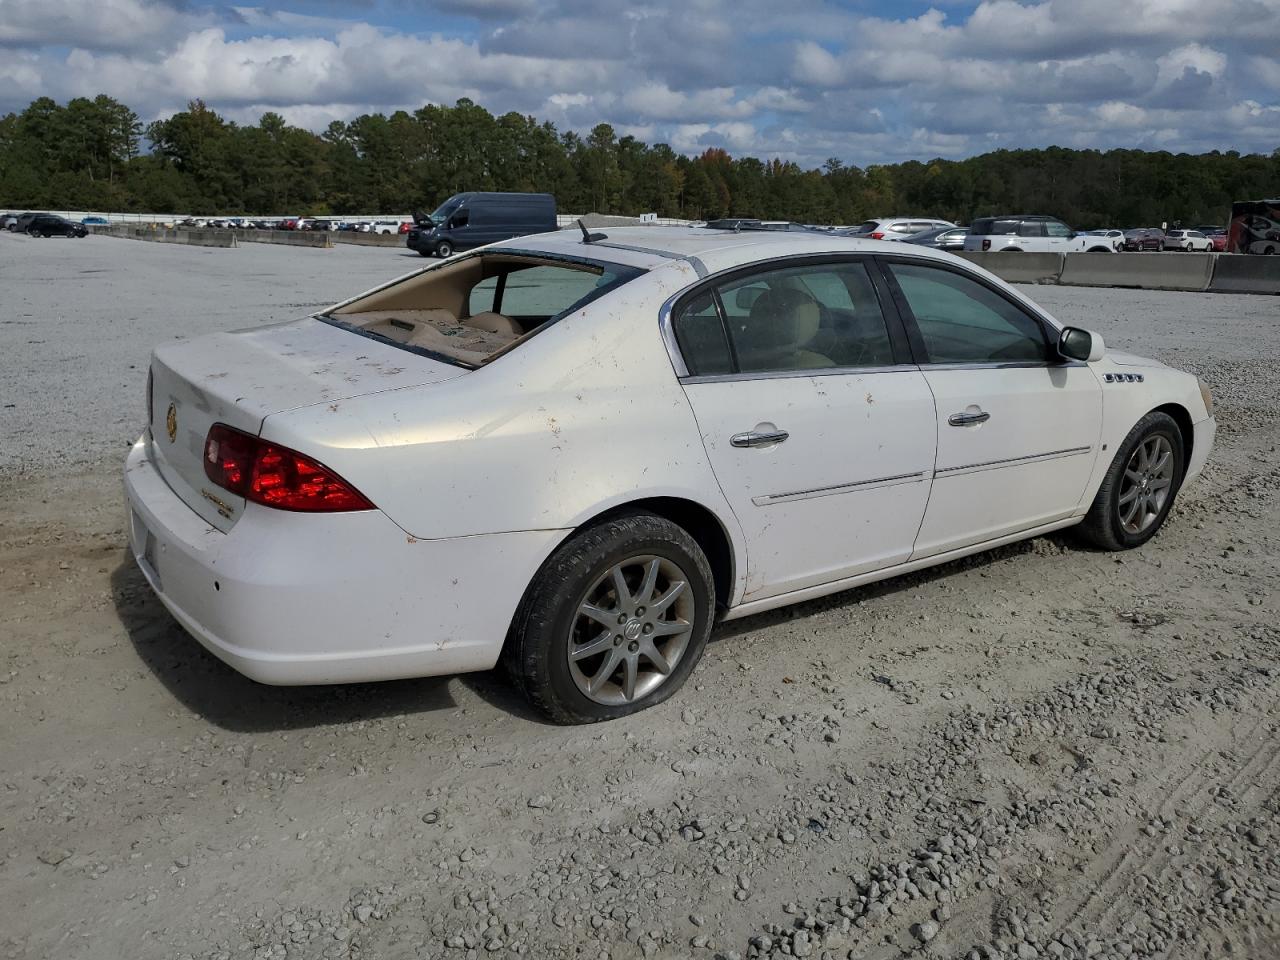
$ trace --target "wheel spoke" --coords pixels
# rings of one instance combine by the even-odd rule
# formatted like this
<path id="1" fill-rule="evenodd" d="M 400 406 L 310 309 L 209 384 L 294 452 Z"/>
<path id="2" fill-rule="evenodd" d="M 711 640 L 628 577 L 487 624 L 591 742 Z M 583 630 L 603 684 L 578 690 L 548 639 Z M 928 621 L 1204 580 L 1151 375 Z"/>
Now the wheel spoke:
<path id="1" fill-rule="evenodd" d="M 621 563 L 613 567 L 611 573 L 613 580 L 615 590 L 617 594 L 617 601 L 618 607 L 624 609 L 630 606 L 632 602 L 632 598 L 626 583 Z"/>
<path id="2" fill-rule="evenodd" d="M 661 674 L 668 675 L 671 671 L 671 667 L 667 660 L 651 641 L 642 648 L 641 652 L 654 666 Z"/>
<path id="3" fill-rule="evenodd" d="M 1166 489 L 1171 486 L 1171 481 L 1167 478 L 1161 477 L 1151 481 L 1148 488 L 1150 492 L 1158 492 Z"/>
<path id="4" fill-rule="evenodd" d="M 1123 506 L 1129 503 L 1141 494 L 1140 487 L 1134 486 L 1129 489 L 1129 491 L 1121 496 L 1118 501 L 1120 506 Z"/>
<path id="5" fill-rule="evenodd" d="M 623 691 L 624 698 L 628 701 L 634 700 L 638 670 L 638 657 L 634 656 L 625 657 L 624 664 Z"/>
<path id="6" fill-rule="evenodd" d="M 660 565 L 660 559 L 654 558 L 646 565 L 644 578 L 635 596 L 635 601 L 639 604 L 646 604 L 651 600 L 656 586 Z"/>
<path id="7" fill-rule="evenodd" d="M 653 628 L 652 637 L 659 637 L 679 634 L 687 631 L 691 629 L 691 624 L 683 620 L 674 620 L 672 621 L 659 621 L 653 624 Z"/>
<path id="8" fill-rule="evenodd" d="M 587 602 L 582 604 L 579 609 L 579 613 L 593 620 L 611 630 L 615 627 L 616 623 L 617 614 Z"/>
<path id="9" fill-rule="evenodd" d="M 1121 519 L 1122 523 L 1129 526 L 1133 521 L 1134 517 L 1142 506 L 1144 501 L 1144 497 L 1138 496 L 1128 507 L 1122 514 Z"/>
<path id="10" fill-rule="evenodd" d="M 1160 454 L 1158 458 L 1152 466 L 1149 472 L 1156 474 L 1162 473 L 1171 459 L 1172 451 L 1165 451 Z"/>
<path id="11" fill-rule="evenodd" d="M 652 604 L 650 608 L 654 613 L 660 613 L 664 611 L 683 593 L 687 586 L 687 581 L 674 581 L 663 596 L 655 600 Z"/>
<path id="12" fill-rule="evenodd" d="M 594 640 L 573 649 L 570 656 L 572 660 L 577 661 L 603 652 L 612 648 L 613 644 L 613 635 L 611 630 L 606 629 Z"/>
<path id="13" fill-rule="evenodd" d="M 616 648 L 613 648 L 601 666 L 588 682 L 588 689 L 593 693 L 598 691 L 612 676 L 616 669 L 621 656 Z"/>
<path id="14" fill-rule="evenodd" d="M 1126 468 L 1125 473 L 1125 478 L 1132 483 L 1140 486 L 1143 478 L 1141 473 L 1133 469 Z"/>

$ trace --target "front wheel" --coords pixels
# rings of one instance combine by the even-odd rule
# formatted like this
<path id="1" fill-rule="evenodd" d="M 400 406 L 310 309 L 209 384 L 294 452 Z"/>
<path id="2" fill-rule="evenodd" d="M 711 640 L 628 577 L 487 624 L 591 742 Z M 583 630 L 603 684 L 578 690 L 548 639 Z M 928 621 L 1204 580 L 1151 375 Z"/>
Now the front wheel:
<path id="1" fill-rule="evenodd" d="M 1142 418 L 1121 443 L 1079 531 L 1086 540 L 1103 549 L 1117 551 L 1140 546 L 1152 538 L 1167 518 L 1183 478 L 1184 446 L 1181 432 L 1175 421 L 1165 413 L 1155 411 Z"/>
<path id="2" fill-rule="evenodd" d="M 620 516 L 584 530 L 563 544 L 536 575 L 519 607 L 503 652 L 507 670 L 531 703 L 559 724 L 589 723 L 625 716 L 661 703 L 678 691 L 700 659 L 712 626 L 714 611 L 713 578 L 704 552 L 686 530 L 649 512 Z"/>
<path id="3" fill-rule="evenodd" d="M 453 255 L 454 249 L 450 242 L 445 241 L 438 244 L 436 248 L 436 255 L 443 259 L 446 259 Z"/>

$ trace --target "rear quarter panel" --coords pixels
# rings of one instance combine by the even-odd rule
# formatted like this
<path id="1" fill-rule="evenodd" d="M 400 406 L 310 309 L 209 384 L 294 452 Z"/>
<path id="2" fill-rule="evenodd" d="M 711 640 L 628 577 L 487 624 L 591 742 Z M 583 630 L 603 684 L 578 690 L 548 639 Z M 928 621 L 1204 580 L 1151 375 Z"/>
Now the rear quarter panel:
<path id="1" fill-rule="evenodd" d="M 739 570 L 746 570 L 741 535 L 713 475 L 693 415 L 662 343 L 657 313 L 665 298 L 697 279 L 691 267 L 676 264 L 642 276 L 553 325 L 489 365 L 438 385 L 395 390 L 268 416 L 261 435 L 311 454 L 343 476 L 414 538 L 429 539 L 526 530 L 571 530 L 608 508 L 647 497 L 681 497 L 703 505 L 719 517 L 733 543 Z"/>

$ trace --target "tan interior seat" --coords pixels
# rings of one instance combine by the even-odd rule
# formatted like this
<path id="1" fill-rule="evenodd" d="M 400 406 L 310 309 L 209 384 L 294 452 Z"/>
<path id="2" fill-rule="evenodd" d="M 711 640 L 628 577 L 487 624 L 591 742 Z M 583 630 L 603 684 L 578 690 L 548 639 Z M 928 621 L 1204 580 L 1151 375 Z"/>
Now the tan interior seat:
<path id="1" fill-rule="evenodd" d="M 521 325 L 509 317 L 492 311 L 485 311 L 473 315 L 462 322 L 467 325 L 493 333 L 518 337 L 523 335 L 524 331 Z"/>
<path id="2" fill-rule="evenodd" d="M 769 290 L 757 298 L 751 307 L 747 323 L 739 336 L 735 337 L 743 370 L 783 370 L 825 368 L 836 365 L 830 357 L 812 348 L 821 328 L 821 314 L 819 304 L 810 296 L 792 289 Z"/>

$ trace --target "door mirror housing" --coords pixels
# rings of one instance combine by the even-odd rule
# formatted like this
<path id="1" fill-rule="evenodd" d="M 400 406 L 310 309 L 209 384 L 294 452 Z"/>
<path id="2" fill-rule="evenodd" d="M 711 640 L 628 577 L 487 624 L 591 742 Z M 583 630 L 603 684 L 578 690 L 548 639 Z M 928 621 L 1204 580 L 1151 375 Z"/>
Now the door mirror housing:
<path id="1" fill-rule="evenodd" d="M 1064 359 L 1086 362 L 1094 362 L 1102 359 L 1105 351 L 1103 340 L 1099 334 L 1080 328 L 1066 327 L 1061 332 L 1058 344 L 1058 352 Z"/>

